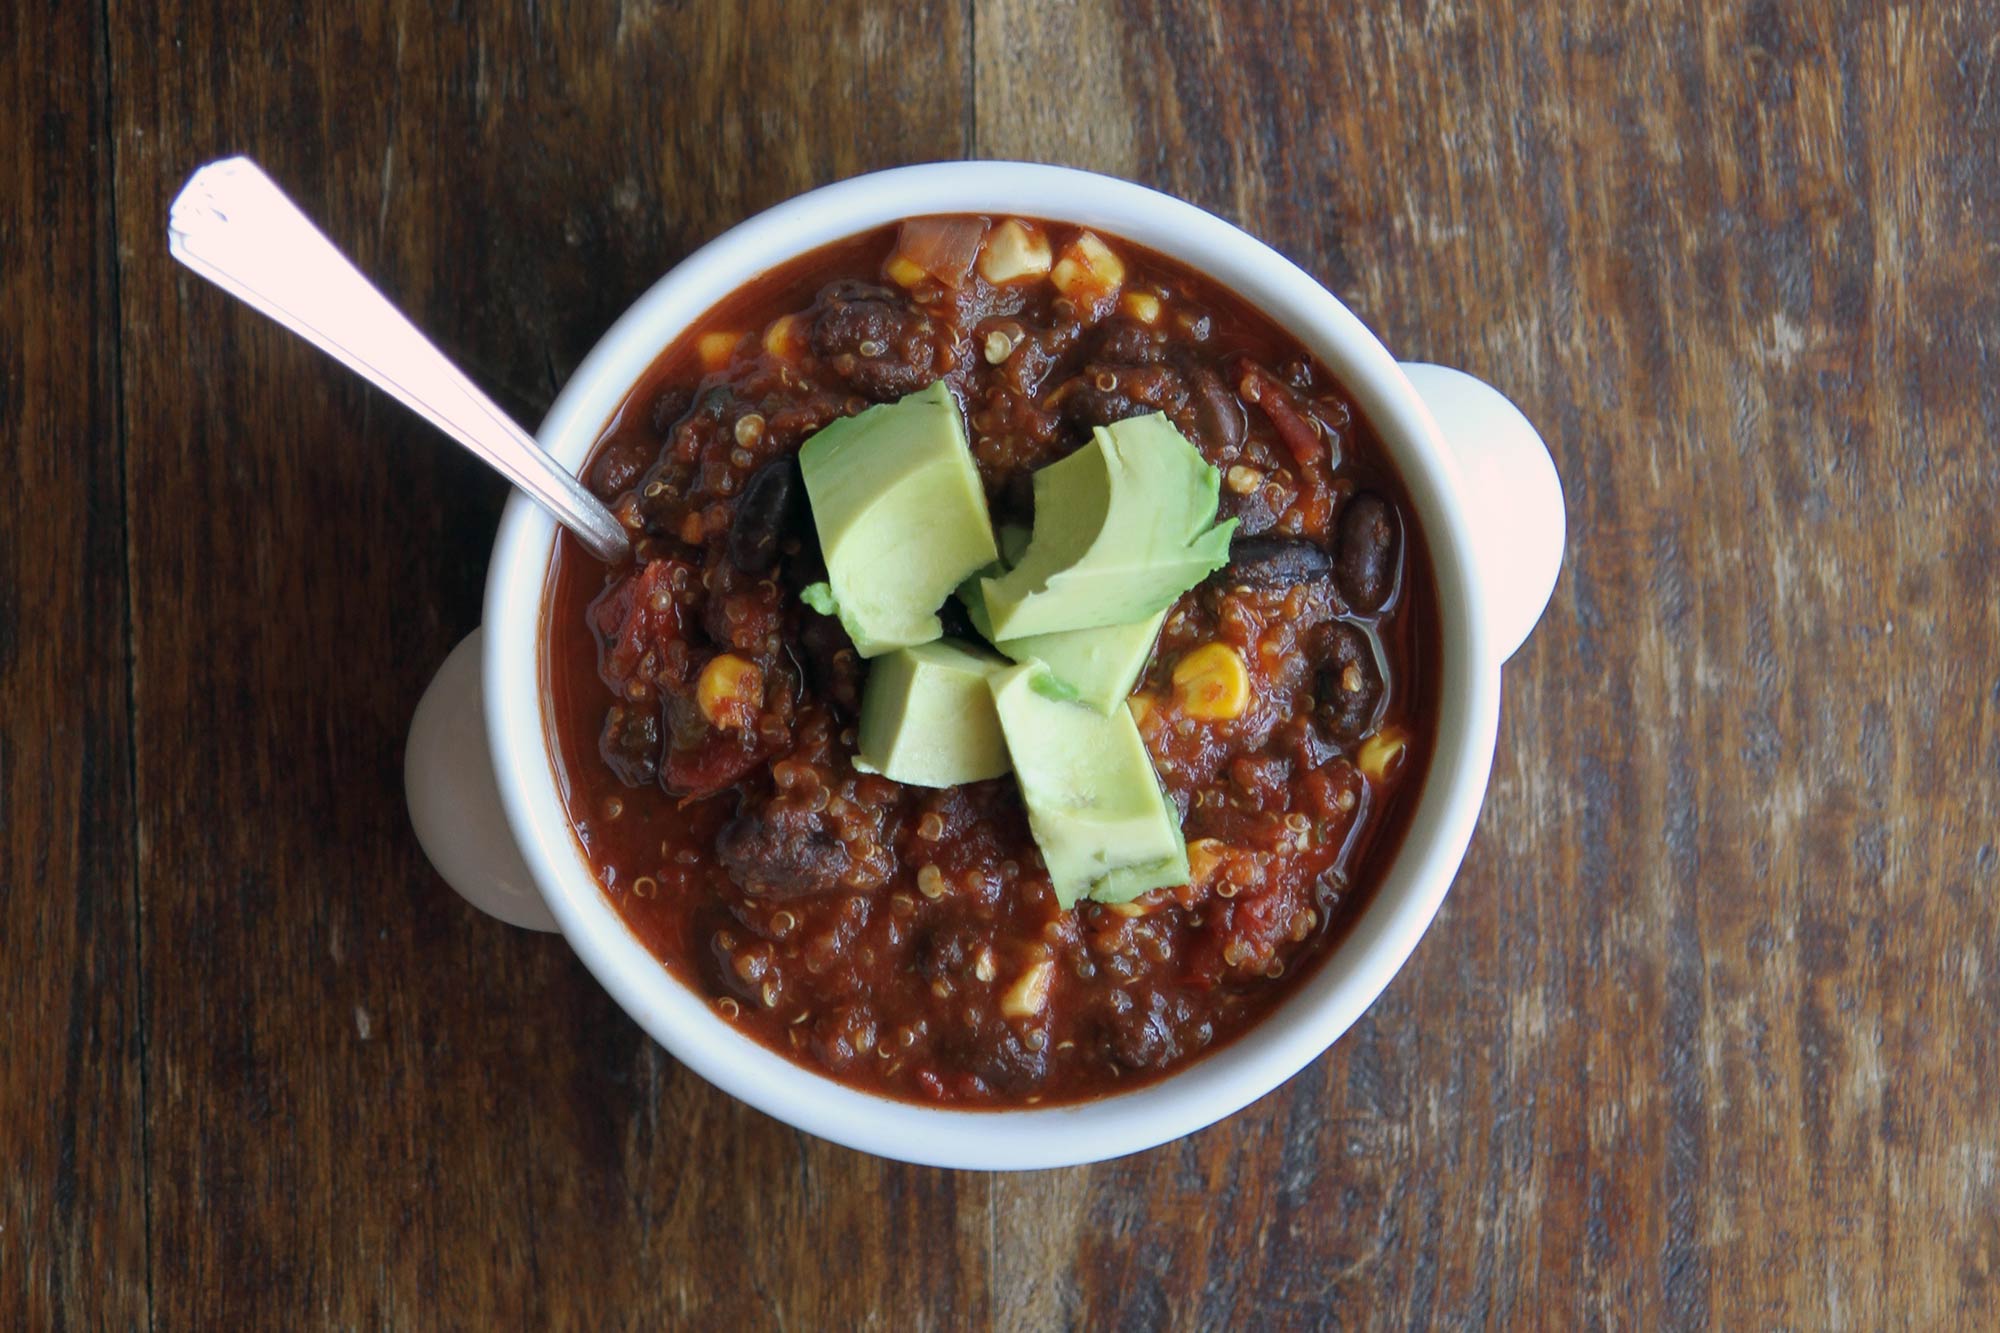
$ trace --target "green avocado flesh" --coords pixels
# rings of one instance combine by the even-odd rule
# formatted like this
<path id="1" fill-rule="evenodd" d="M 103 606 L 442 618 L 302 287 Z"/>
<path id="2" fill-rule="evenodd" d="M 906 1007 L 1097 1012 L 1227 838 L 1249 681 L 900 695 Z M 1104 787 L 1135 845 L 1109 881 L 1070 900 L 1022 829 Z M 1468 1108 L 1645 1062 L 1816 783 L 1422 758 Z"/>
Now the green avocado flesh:
<path id="1" fill-rule="evenodd" d="M 1220 475 L 1164 417 L 1157 413 L 1094 429 L 1091 443 L 1034 474 L 1035 522 L 1031 539 L 1018 564 L 1004 574 L 983 576 L 978 583 L 982 610 L 996 646 L 1039 635 L 1143 622 L 1168 608 L 1175 598 L 1226 562 L 1235 520 L 1215 524 Z"/>
<path id="2" fill-rule="evenodd" d="M 987 681 L 993 671 L 1006 669 L 1006 661 L 960 641 L 945 638 L 894 650 L 876 658 L 869 668 L 857 731 L 857 767 L 914 786 L 945 787 L 997 777 L 1010 769 L 1009 757 Z"/>
<path id="3" fill-rule="evenodd" d="M 1059 905 L 1068 909 L 1083 895 L 1104 902 L 1127 901 L 1151 888 L 1187 883 L 1188 861 L 1176 813 L 1161 787 L 1129 709 L 1119 706 L 1107 716 L 1051 695 L 1049 670 L 1038 662 L 1000 670 L 986 679 L 1028 813 L 1031 830 L 1046 863 Z"/>
<path id="4" fill-rule="evenodd" d="M 1149 661 L 1168 611 L 1164 608 L 1139 622 L 1033 635 L 994 642 L 994 647 L 1016 662 L 1042 661 L 1077 701 L 1107 715 L 1128 696 Z M 991 627 L 980 586 L 982 575 L 975 575 L 962 584 L 957 593 L 975 627 L 991 641 Z M 999 533 L 1003 559 L 1017 558 L 1028 542 L 1026 530 L 1006 525 Z M 988 567 L 982 574 L 996 578 L 1005 573 L 1005 563 Z"/>
<path id="5" fill-rule="evenodd" d="M 958 408 L 942 380 L 894 403 L 876 406 L 820 429 L 799 451 L 800 465 L 828 574 L 827 589 L 814 588 L 816 610 L 832 607 L 862 656 L 872 658 L 895 649 L 936 640 L 942 632 L 936 609 L 967 576 L 998 559 L 979 475 L 967 446 Z"/>

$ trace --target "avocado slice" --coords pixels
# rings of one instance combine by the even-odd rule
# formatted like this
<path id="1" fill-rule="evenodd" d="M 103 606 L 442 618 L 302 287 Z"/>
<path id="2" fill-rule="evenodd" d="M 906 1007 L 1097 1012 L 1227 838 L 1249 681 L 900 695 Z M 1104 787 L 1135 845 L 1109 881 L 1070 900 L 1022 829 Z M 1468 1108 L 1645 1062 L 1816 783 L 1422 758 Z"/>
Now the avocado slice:
<path id="1" fill-rule="evenodd" d="M 954 587 L 998 556 L 979 476 L 968 448 L 958 406 L 941 380 L 892 404 L 878 405 L 820 429 L 800 450 L 800 465 L 829 578 L 825 588 L 814 585 L 814 606 L 836 613 L 863 658 L 939 638 L 943 630 L 935 612 Z"/>
<path id="2" fill-rule="evenodd" d="M 1126 624 L 1056 632 L 994 642 L 994 647 L 1016 662 L 1042 661 L 1059 681 L 1074 691 L 1075 701 L 1109 715 L 1127 697 L 1149 661 L 1169 609 L 1163 609 L 1144 619 Z M 1005 574 L 1005 561 L 1018 560 L 1029 542 L 1028 529 L 1003 524 L 998 533 L 1003 563 L 990 567 L 962 583 L 957 593 L 975 627 L 991 641 L 991 626 L 980 587 L 981 577 Z"/>
<path id="3" fill-rule="evenodd" d="M 1034 474 L 1035 518 L 1032 538 L 1018 565 L 1003 575 L 982 577 L 979 588 L 996 643 L 1050 633 L 1142 621 L 1166 608 L 1183 592 L 1226 563 L 1235 520 L 1214 523 L 1221 477 L 1163 415 L 1157 413 L 1094 429 L 1091 443 Z"/>
<path id="4" fill-rule="evenodd" d="M 960 641 L 942 638 L 886 653 L 872 661 L 864 690 L 857 733 L 856 767 L 916 786 L 944 787 L 996 777 L 1009 771 L 1009 756 L 986 680 L 993 671 L 1006 669 L 1006 661 Z"/>
<path id="5" fill-rule="evenodd" d="M 1085 895 L 1106 902 L 1126 901 L 1152 888 L 1187 883 L 1188 862 L 1176 812 L 1160 785 L 1129 708 L 1118 707 L 1108 717 L 1061 699 L 1047 668 L 1037 661 L 996 672 L 987 680 L 1029 817 L 1030 828 L 1047 865 L 1056 897 L 1065 909 Z"/>

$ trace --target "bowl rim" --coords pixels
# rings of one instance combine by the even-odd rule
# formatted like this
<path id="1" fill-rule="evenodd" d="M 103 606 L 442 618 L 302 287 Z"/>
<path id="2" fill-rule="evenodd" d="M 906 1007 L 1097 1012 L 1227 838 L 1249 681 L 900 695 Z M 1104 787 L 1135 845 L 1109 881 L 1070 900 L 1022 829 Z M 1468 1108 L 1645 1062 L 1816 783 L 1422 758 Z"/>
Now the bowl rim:
<path id="1" fill-rule="evenodd" d="M 851 1148 L 911 1163 L 973 1169 L 1032 1169 L 1081 1164 L 1137 1152 L 1203 1129 L 1270 1093 L 1329 1048 L 1386 988 L 1434 917 L 1460 865 L 1485 793 L 1497 734 L 1500 656 L 1475 578 L 1464 481 L 1431 413 L 1384 345 L 1332 293 L 1262 241 L 1191 203 L 1116 177 L 1029 162 L 956 161 L 901 167 L 847 179 L 792 198 L 728 229 L 660 277 L 606 332 L 561 390 L 536 434 L 542 447 L 574 472 L 645 368 L 692 322 L 755 276 L 823 244 L 910 216 L 943 213 L 1010 214 L 1094 227 L 1176 258 L 1248 300 L 1319 356 L 1358 404 L 1392 457 L 1424 530 L 1437 586 L 1441 673 L 1437 737 L 1424 785 L 1402 843 L 1369 901 L 1316 972 L 1250 1029 L 1171 1074 L 1133 1090 L 1066 1105 L 990 1109 L 923 1106 L 861 1091 L 784 1057 L 738 1031 L 642 946 L 611 905 L 572 833 L 545 731 L 539 632 L 556 523 L 519 491 L 509 497 L 496 535 L 485 594 L 482 678 L 486 724 L 501 801 L 523 857 L 569 944 L 607 992 L 668 1052 L 712 1084 L 781 1121 Z"/>

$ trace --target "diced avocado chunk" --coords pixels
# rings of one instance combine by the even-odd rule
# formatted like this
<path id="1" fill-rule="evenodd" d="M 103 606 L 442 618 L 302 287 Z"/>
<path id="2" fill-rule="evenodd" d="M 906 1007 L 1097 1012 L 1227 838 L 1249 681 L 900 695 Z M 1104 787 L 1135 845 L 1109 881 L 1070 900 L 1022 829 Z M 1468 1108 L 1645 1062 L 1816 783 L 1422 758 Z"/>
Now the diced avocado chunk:
<path id="1" fill-rule="evenodd" d="M 1042 661 L 1054 676 L 1074 691 L 1076 701 L 1105 714 L 1121 707 L 1149 661 L 1168 612 L 1162 609 L 1141 622 L 1051 633 L 1001 641 L 994 646 L 1016 662 Z"/>
<path id="2" fill-rule="evenodd" d="M 879 405 L 820 429 L 800 450 L 800 464 L 828 574 L 828 589 L 815 605 L 830 603 L 863 658 L 939 638 L 943 630 L 935 612 L 955 586 L 998 557 L 981 483 L 968 448 L 958 408 L 942 380 L 892 404 Z"/>
<path id="3" fill-rule="evenodd" d="M 1048 668 L 1030 662 L 992 674 L 988 682 L 1029 817 L 1031 831 L 1047 865 L 1056 897 L 1065 909 L 1086 895 L 1100 901 L 1126 901 L 1152 888 L 1188 882 L 1187 854 L 1174 808 L 1165 795 L 1129 710 L 1120 706 L 1108 716 L 1047 696 Z"/>
<path id="4" fill-rule="evenodd" d="M 997 532 L 1001 569 L 1010 568 L 1021 560 L 1033 538 L 1031 528 L 1011 523 L 1000 525 Z"/>
<path id="5" fill-rule="evenodd" d="M 1158 413 L 1095 429 L 1091 443 L 1034 474 L 1035 520 L 1032 538 L 1019 563 L 1004 575 L 981 577 L 980 591 L 995 643 L 1049 633 L 1144 621 L 1227 561 L 1235 520 L 1215 524 L 1220 475 L 1164 417 Z"/>
<path id="6" fill-rule="evenodd" d="M 877 657 L 870 665 L 858 724 L 856 766 L 914 786 L 944 787 L 996 777 L 1009 771 L 1009 757 L 986 678 L 994 671 L 1007 669 L 1006 661 L 960 641 L 944 637 L 924 644 L 899 648 Z"/>
<path id="7" fill-rule="evenodd" d="M 995 642 L 994 646 L 1014 662 L 1039 660 L 1049 667 L 1054 676 L 1073 691 L 1076 701 L 1108 714 L 1127 697 L 1149 661 L 1168 611 L 1163 609 L 1138 622 L 1034 635 Z M 981 576 L 976 575 L 961 585 L 958 594 L 976 628 L 990 639 L 991 627 L 980 588 Z M 1003 560 L 1017 559 L 1028 543 L 1027 530 L 1007 524 L 998 531 Z M 1005 567 L 990 567 L 987 572 L 997 577 Z"/>

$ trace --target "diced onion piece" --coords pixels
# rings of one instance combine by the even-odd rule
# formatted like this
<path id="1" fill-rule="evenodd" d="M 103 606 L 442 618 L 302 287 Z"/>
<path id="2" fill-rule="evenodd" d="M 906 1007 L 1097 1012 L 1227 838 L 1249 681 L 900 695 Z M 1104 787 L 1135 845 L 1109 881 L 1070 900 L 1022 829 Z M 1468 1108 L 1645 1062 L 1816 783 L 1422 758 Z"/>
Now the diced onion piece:
<path id="1" fill-rule="evenodd" d="M 1047 1003 L 1055 965 L 1051 959 L 1033 964 L 1017 978 L 1002 996 L 999 1007 L 1002 1014 L 1010 1018 L 1028 1018 L 1040 1013 Z"/>
<path id="2" fill-rule="evenodd" d="M 1171 676 L 1177 702 L 1184 715 L 1201 720 L 1228 720 L 1241 716 L 1249 702 L 1249 685 L 1246 668 L 1240 653 L 1225 643 L 1211 642 L 1190 652 L 1175 667 Z"/>
<path id="3" fill-rule="evenodd" d="M 1018 219 L 1008 219 L 999 224 L 987 237 L 978 261 L 980 274 L 991 284 L 1000 285 L 1049 273 L 1053 257 L 1048 237 L 1042 228 Z"/>
<path id="4" fill-rule="evenodd" d="M 787 360 L 797 359 L 803 349 L 803 342 L 800 316 L 796 314 L 786 314 L 774 321 L 765 331 L 762 342 L 764 349 L 768 354 Z"/>
<path id="5" fill-rule="evenodd" d="M 715 331 L 701 334 L 697 343 L 697 352 L 704 371 L 712 372 L 717 371 L 725 367 L 733 356 L 742 339 L 742 333 L 731 331 Z"/>
<path id="6" fill-rule="evenodd" d="M 1097 302 L 1115 293 L 1125 280 L 1125 265 L 1094 233 L 1083 231 L 1069 244 L 1051 270 L 1052 281 L 1063 294 L 1081 306 L 1095 306 Z"/>
<path id="7" fill-rule="evenodd" d="M 703 668 L 697 683 L 697 703 L 704 717 L 714 726 L 721 730 L 746 729 L 754 722 L 756 712 L 763 702 L 764 683 L 761 670 L 757 665 L 733 654 L 721 654 L 713 659 Z"/>
<path id="8" fill-rule="evenodd" d="M 891 258 L 886 267 L 887 274 L 893 281 L 906 288 L 914 286 L 928 275 L 923 268 L 908 257 L 898 254 Z"/>
<path id="9" fill-rule="evenodd" d="M 1161 306 L 1159 299 L 1152 293 L 1134 290 L 1126 292 L 1121 296 L 1120 309 L 1124 314 L 1140 323 L 1151 326 L 1160 318 Z"/>
<path id="10" fill-rule="evenodd" d="M 963 283 L 980 251 L 980 244 L 987 227 L 986 219 L 975 217 L 933 217 L 912 219 L 903 223 L 898 236 L 896 252 L 889 265 L 890 276 L 901 285 L 911 288 L 927 274 L 946 287 L 955 289 Z"/>
<path id="11" fill-rule="evenodd" d="M 1380 783 L 1399 762 L 1407 747 L 1406 738 L 1398 728 L 1384 727 L 1363 740 L 1356 754 L 1355 764 L 1370 781 Z"/>

